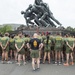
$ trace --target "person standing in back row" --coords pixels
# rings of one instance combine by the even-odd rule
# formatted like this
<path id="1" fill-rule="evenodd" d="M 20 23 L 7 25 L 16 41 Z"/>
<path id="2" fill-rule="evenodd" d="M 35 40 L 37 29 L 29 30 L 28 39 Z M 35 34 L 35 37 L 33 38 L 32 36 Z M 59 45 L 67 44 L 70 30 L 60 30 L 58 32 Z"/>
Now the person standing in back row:
<path id="1" fill-rule="evenodd" d="M 51 45 L 51 41 L 49 37 L 49 35 L 47 35 L 47 36 L 43 43 L 44 43 L 44 56 L 43 63 L 44 65 L 47 55 L 48 57 L 48 62 L 50 65 L 50 54 L 51 48 L 50 50 Z"/>
<path id="2" fill-rule="evenodd" d="M 70 37 L 67 33 L 65 41 L 66 43 L 66 63 L 64 63 L 64 66 L 74 65 L 73 58 L 73 53 L 74 43 L 75 39 L 71 36 Z M 71 61 L 69 61 L 70 59 L 71 57 Z M 69 59 L 69 57 L 70 57 L 70 58 Z"/>
<path id="3" fill-rule="evenodd" d="M 18 54 L 18 63 L 17 63 L 20 67 L 21 63 L 21 56 L 23 59 L 23 65 L 27 64 L 26 63 L 25 58 L 25 52 L 24 48 L 25 42 L 24 37 L 22 32 L 19 32 L 18 35 L 19 38 L 16 40 L 15 41 L 15 46 L 17 50 Z"/>
<path id="4" fill-rule="evenodd" d="M 0 43 L 2 50 L 2 64 L 4 64 L 6 60 L 6 63 L 9 63 L 8 58 L 9 46 L 9 33 L 5 33 L 3 37 L 1 37 L 0 42 Z"/>
<path id="5" fill-rule="evenodd" d="M 62 38 L 61 33 L 57 33 L 56 37 L 55 38 L 55 63 L 57 66 L 57 61 L 60 66 L 61 64 L 61 59 L 60 61 L 61 56 L 60 58 L 61 54 L 60 56 L 62 48 Z"/>

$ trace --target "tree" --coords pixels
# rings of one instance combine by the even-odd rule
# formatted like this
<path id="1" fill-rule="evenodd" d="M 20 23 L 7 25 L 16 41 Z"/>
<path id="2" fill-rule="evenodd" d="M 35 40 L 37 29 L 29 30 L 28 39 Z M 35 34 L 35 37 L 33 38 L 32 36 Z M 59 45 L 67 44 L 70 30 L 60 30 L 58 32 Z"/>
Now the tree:
<path id="1" fill-rule="evenodd" d="M 70 25 L 69 27 L 65 28 L 70 31 L 74 31 L 74 30 Z"/>
<path id="2" fill-rule="evenodd" d="M 6 32 L 12 31 L 12 27 L 8 25 L 4 25 L 6 26 L 0 28 L 0 33 L 4 34 Z"/>
<path id="3" fill-rule="evenodd" d="M 74 30 L 75 32 L 75 27 Z"/>

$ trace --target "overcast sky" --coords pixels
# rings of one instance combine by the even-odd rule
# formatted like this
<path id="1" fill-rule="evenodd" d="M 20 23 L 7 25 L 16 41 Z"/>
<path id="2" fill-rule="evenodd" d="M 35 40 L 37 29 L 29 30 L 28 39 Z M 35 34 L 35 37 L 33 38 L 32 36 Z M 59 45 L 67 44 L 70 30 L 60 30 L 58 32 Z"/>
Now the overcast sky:
<path id="1" fill-rule="evenodd" d="M 29 4 L 34 4 L 34 0 L 0 0 L 0 24 L 11 23 L 15 23 L 20 24 L 18 23 L 23 24 L 25 24 L 25 19 L 24 21 L 23 15 L 20 14 L 21 11 L 26 9 L 27 8 Z M 61 22 L 64 27 L 70 26 L 75 28 L 75 0 L 43 0 L 43 2 L 46 2 L 49 6 L 50 10 L 52 11 L 54 16 L 55 16 L 55 18 Z"/>

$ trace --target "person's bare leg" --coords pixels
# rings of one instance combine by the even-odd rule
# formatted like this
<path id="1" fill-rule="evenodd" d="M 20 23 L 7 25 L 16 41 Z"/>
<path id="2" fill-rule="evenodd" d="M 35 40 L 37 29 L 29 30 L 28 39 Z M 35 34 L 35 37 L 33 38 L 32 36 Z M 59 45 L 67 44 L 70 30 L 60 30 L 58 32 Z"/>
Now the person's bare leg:
<path id="1" fill-rule="evenodd" d="M 48 52 L 48 63 L 50 63 L 50 52 Z"/>
<path id="2" fill-rule="evenodd" d="M 39 57 L 41 60 L 41 49 L 39 52 Z"/>
<path id="3" fill-rule="evenodd" d="M 5 57 L 5 53 L 6 52 L 2 51 L 2 63 L 4 63 Z"/>
<path id="4" fill-rule="evenodd" d="M 55 64 L 57 64 L 57 51 L 55 51 Z"/>
<path id="5" fill-rule="evenodd" d="M 67 55 L 67 64 L 69 64 L 69 52 Z"/>
<path id="6" fill-rule="evenodd" d="M 61 59 L 60 54 L 60 50 L 58 53 L 59 63 L 60 61 L 60 57 Z"/>
<path id="7" fill-rule="evenodd" d="M 47 56 L 47 52 L 44 53 L 44 58 L 43 63 L 45 63 L 46 57 Z"/>
<path id="8" fill-rule="evenodd" d="M 52 55 L 53 61 L 55 59 L 54 55 L 54 51 L 52 51 Z"/>
<path id="9" fill-rule="evenodd" d="M 20 67 L 21 61 L 21 54 L 18 54 L 18 64 Z"/>
<path id="10" fill-rule="evenodd" d="M 60 56 L 61 52 L 59 50 L 58 55 L 59 61 L 59 65 L 61 65 L 61 54 Z"/>
<path id="11" fill-rule="evenodd" d="M 10 57 L 12 61 L 12 50 L 10 50 Z"/>
<path id="12" fill-rule="evenodd" d="M 6 50 L 5 54 L 5 58 L 7 62 L 8 60 L 8 52 Z"/>
<path id="13" fill-rule="evenodd" d="M 65 62 L 64 66 L 69 66 L 69 53 L 67 53 L 66 56 L 66 64 Z"/>
<path id="14" fill-rule="evenodd" d="M 69 64 L 74 65 L 73 58 L 73 53 L 71 53 L 71 61 L 73 61 Z"/>
<path id="15" fill-rule="evenodd" d="M 15 61 L 19 60 L 17 59 L 18 55 L 19 54 L 15 51 L 14 50 Z"/>
<path id="16" fill-rule="evenodd" d="M 16 62 L 15 55 L 16 57 L 16 52 L 14 50 L 14 59 Z"/>
<path id="17" fill-rule="evenodd" d="M 63 51 L 61 52 L 62 62 L 64 62 L 64 58 Z"/>
<path id="18" fill-rule="evenodd" d="M 23 57 L 24 65 L 26 65 L 25 56 L 25 54 L 23 54 Z"/>
<path id="19" fill-rule="evenodd" d="M 32 58 L 32 67 L 34 71 L 35 69 L 35 58 Z"/>
<path id="20" fill-rule="evenodd" d="M 37 58 L 37 67 L 39 70 L 40 66 L 40 60 L 41 59 Z"/>

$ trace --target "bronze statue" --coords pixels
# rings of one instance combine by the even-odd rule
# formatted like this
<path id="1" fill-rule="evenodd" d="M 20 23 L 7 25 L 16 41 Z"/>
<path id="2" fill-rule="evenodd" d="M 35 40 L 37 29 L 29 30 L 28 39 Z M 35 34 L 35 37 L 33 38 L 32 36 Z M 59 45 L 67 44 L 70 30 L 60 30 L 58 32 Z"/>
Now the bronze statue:
<path id="1" fill-rule="evenodd" d="M 27 26 L 29 26 L 29 24 L 35 25 L 36 24 L 38 25 L 36 26 L 47 27 L 56 27 L 56 26 L 53 21 L 54 21 L 59 25 L 61 25 L 61 23 L 56 19 L 55 18 L 53 15 L 53 14 L 49 8 L 48 4 L 45 3 L 41 0 L 35 0 L 34 4 L 32 5 L 30 4 L 28 8 L 27 8 L 25 12 L 23 11 L 20 13 L 25 15 L 24 16 L 24 17 L 26 21 Z M 34 20 L 34 22 L 31 21 Z"/>

